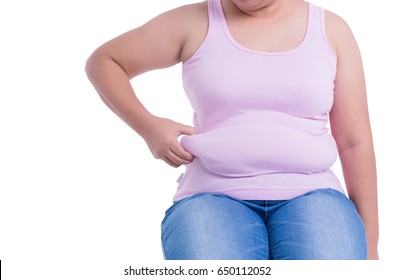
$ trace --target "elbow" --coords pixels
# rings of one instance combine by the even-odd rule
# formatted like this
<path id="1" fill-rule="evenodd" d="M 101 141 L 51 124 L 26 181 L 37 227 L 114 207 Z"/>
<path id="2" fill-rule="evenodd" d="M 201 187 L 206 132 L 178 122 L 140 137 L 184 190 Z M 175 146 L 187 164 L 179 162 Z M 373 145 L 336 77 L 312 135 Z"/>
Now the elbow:
<path id="1" fill-rule="evenodd" d="M 92 53 L 90 55 L 87 59 L 85 65 L 85 69 L 84 69 L 87 75 L 90 76 L 104 65 L 105 65 L 106 61 L 111 60 L 108 49 L 104 47 L 104 45 L 98 48 Z"/>
<path id="2" fill-rule="evenodd" d="M 93 81 L 97 75 L 100 76 L 104 73 L 110 71 L 114 71 L 120 69 L 126 75 L 128 75 L 126 71 L 122 65 L 117 61 L 108 49 L 100 47 L 91 54 L 86 61 L 84 70 L 88 77 L 90 81 Z"/>
<path id="3" fill-rule="evenodd" d="M 90 79 L 91 69 L 91 64 L 90 57 L 89 57 L 86 62 L 85 65 L 84 70 L 88 78 Z"/>
<path id="4" fill-rule="evenodd" d="M 107 60 L 107 56 L 98 49 L 92 53 L 86 60 L 84 69 L 88 79 L 99 95 L 102 99 L 102 91 L 105 86 L 105 80 L 107 77 L 108 69 Z"/>
<path id="5" fill-rule="evenodd" d="M 95 51 L 90 55 L 86 61 L 84 71 L 85 69 L 85 72 L 90 81 L 91 81 L 94 75 L 94 70 L 97 69 L 99 63 L 98 63 L 100 59 L 100 56 L 97 51 Z"/>

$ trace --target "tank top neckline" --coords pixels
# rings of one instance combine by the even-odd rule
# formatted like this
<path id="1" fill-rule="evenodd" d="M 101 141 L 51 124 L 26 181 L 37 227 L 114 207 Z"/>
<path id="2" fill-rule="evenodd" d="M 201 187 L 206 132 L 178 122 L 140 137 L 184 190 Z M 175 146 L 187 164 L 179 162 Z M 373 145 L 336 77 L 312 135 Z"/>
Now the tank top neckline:
<path id="1" fill-rule="evenodd" d="M 308 6 L 308 11 L 306 29 L 302 41 L 295 47 L 289 50 L 285 51 L 279 51 L 275 52 L 263 51 L 254 50 L 246 47 L 237 42 L 233 37 L 229 29 L 225 15 L 223 6 L 221 0 L 210 0 L 216 3 L 217 7 L 218 13 L 219 18 L 225 34 L 229 42 L 234 46 L 242 51 L 249 53 L 260 55 L 270 56 L 281 55 L 285 55 L 294 53 L 302 49 L 306 44 L 310 36 L 312 24 L 312 3 L 306 2 Z"/>

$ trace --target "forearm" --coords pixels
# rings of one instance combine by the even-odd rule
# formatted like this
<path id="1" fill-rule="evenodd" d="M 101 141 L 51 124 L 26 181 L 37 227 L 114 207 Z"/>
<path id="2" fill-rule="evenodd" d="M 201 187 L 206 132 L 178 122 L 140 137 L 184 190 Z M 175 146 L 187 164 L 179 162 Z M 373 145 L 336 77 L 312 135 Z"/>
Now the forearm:
<path id="1" fill-rule="evenodd" d="M 364 143 L 346 149 L 340 152 L 340 157 L 344 175 L 346 185 L 350 199 L 354 202 L 361 217 L 364 223 L 366 231 L 368 245 L 370 250 L 376 250 L 379 236 L 378 225 L 378 213 L 377 190 L 377 180 L 375 158 L 372 143 Z"/>
<path id="2" fill-rule="evenodd" d="M 125 72 L 115 61 L 108 56 L 98 53 L 93 53 L 86 63 L 86 72 L 89 79 L 105 104 L 126 123 L 139 134 L 142 135 L 146 127 L 146 123 L 152 116 L 141 103 L 137 98 L 130 83 L 129 79 Z"/>
<path id="3" fill-rule="evenodd" d="M 137 98 L 129 81 L 129 76 L 135 75 L 135 73 L 143 73 L 148 68 L 140 67 L 127 72 L 108 55 L 101 54 L 96 51 L 88 60 L 86 66 L 86 72 L 91 82 L 106 105 L 134 130 L 143 137 L 155 158 L 163 160 L 171 166 L 178 167 L 181 165 L 191 163 L 194 157 L 189 153 L 183 149 L 178 140 L 179 135 L 185 134 L 190 135 L 195 134 L 195 128 L 166 119 L 156 117 L 149 113 Z"/>

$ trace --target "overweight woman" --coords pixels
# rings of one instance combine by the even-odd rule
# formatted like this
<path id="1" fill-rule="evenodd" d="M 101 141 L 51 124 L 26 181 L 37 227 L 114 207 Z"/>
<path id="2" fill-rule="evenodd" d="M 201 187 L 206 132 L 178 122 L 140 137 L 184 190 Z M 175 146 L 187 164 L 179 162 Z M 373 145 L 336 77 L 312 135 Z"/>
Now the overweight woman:
<path id="1" fill-rule="evenodd" d="M 183 6 L 159 15 L 142 26 L 132 30 L 100 46 L 87 61 L 86 70 L 89 78 L 105 104 L 144 139 L 155 157 L 174 167 L 186 165 L 186 171 L 180 179 L 178 189 L 162 223 L 162 243 L 164 258 L 172 259 L 378 259 L 378 221 L 376 171 L 373 145 L 368 113 L 365 82 L 359 49 L 348 25 L 337 15 L 302 0 L 208 0 L 203 2 Z M 182 78 L 185 91 L 194 111 L 194 127 L 151 114 L 137 98 L 132 87 L 132 78 L 151 70 L 168 67 L 182 62 Z M 338 154 L 346 182 L 340 182 L 330 168 L 336 160 Z M 326 128 L 329 120 L 332 133 Z"/>

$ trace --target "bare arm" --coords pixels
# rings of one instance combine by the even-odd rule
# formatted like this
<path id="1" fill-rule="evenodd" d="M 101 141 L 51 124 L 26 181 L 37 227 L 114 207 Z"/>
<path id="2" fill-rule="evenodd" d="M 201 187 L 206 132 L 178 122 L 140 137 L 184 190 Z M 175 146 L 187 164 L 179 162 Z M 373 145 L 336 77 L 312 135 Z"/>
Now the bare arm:
<path id="1" fill-rule="evenodd" d="M 368 246 L 368 255 L 369 259 L 378 259 L 378 219 L 377 186 L 376 165 L 368 111 L 365 81 L 360 53 L 356 42 L 350 29 L 344 21 L 332 14 L 328 13 L 326 18 L 327 22 L 327 33 L 332 45 L 336 50 L 338 62 L 336 75 L 334 104 L 330 114 L 330 118 L 332 133 L 337 144 L 345 181 L 349 196 L 356 206 L 363 220 L 366 230 Z"/>
<path id="2" fill-rule="evenodd" d="M 106 43 L 97 49 L 89 58 L 86 64 L 86 72 L 91 82 L 106 105 L 134 130 L 144 138 L 155 157 L 162 159 L 172 166 L 176 167 L 191 162 L 194 157 L 184 150 L 176 139 L 182 134 L 195 134 L 194 128 L 170 120 L 156 117 L 149 113 L 137 98 L 129 80 L 138 75 L 150 70 L 168 67 L 180 62 L 184 45 L 187 39 L 187 23 L 184 22 L 193 9 L 189 5 L 165 13 L 153 19 L 144 25 L 128 32 Z"/>

